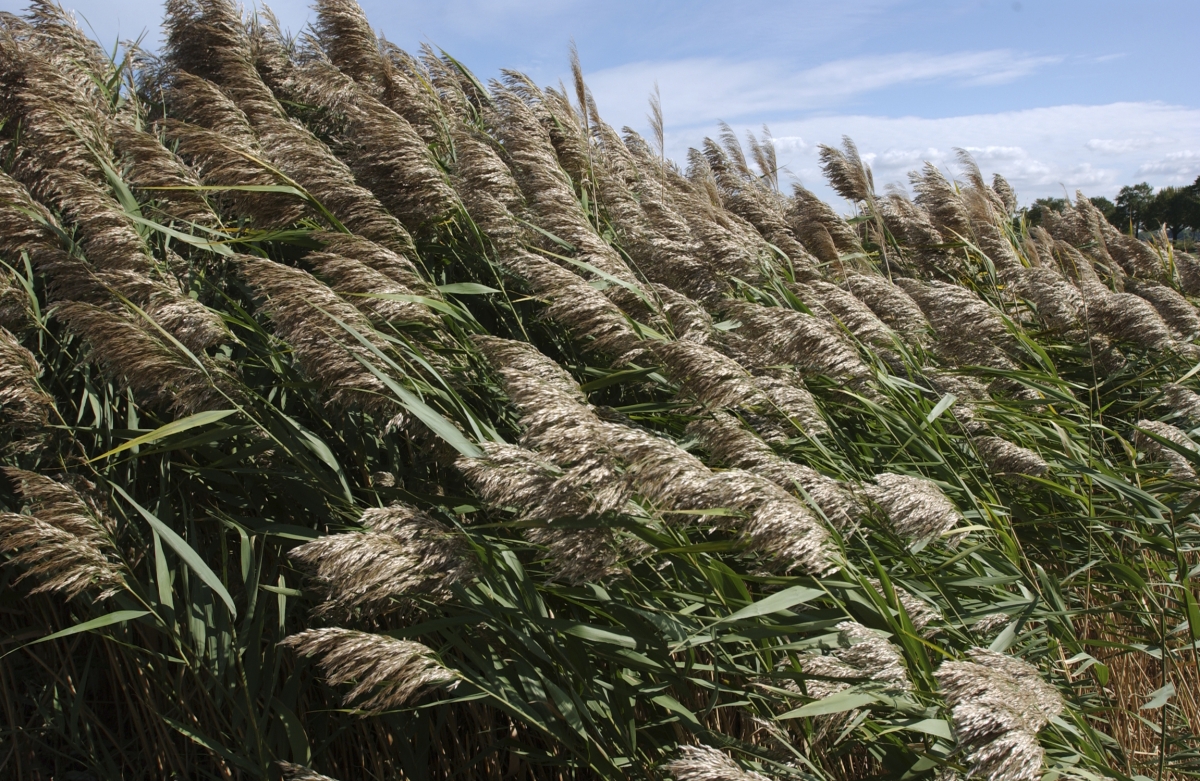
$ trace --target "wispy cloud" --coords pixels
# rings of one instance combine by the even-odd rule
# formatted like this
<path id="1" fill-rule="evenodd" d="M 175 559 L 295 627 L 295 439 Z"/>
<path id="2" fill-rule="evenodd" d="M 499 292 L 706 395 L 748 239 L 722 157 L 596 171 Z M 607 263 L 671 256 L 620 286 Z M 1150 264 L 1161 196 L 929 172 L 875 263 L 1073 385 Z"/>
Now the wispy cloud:
<path id="1" fill-rule="evenodd" d="M 646 95 L 657 80 L 671 121 L 676 124 L 689 125 L 724 118 L 732 121 L 753 114 L 775 117 L 839 106 L 860 95 L 906 85 L 940 82 L 966 87 L 1008 83 L 1063 60 L 1055 56 L 1036 56 L 1008 50 L 938 54 L 911 52 L 841 59 L 802 69 L 780 58 L 737 61 L 725 58 L 688 58 L 663 62 L 636 62 L 588 74 L 588 80 L 604 113 L 620 117 L 635 117 L 643 111 Z"/>
<path id="2" fill-rule="evenodd" d="M 1200 172 L 1200 152 L 1186 149 L 1167 154 L 1159 159 L 1145 163 L 1138 168 L 1138 174 L 1151 174 L 1166 175 L 1172 178 L 1172 183 L 1182 184 L 1184 179 L 1189 179 Z"/>
<path id="3" fill-rule="evenodd" d="M 955 169 L 954 148 L 966 148 L 987 173 L 999 172 L 1011 181 L 1023 201 L 1081 189 L 1090 195 L 1113 196 L 1119 187 L 1145 178 L 1156 186 L 1191 183 L 1200 171 L 1200 150 L 1200 128 L 1200 110 L 1159 103 L 1117 103 L 1099 106 L 1066 105 L 1007 112 L 938 118 L 892 117 L 840 114 L 773 122 L 780 164 L 809 187 L 832 199 L 837 199 L 824 184 L 817 158 L 818 144 L 838 144 L 843 135 L 851 136 L 874 171 L 877 184 L 906 183 L 908 173 L 927 161 L 944 168 Z M 680 131 L 671 138 L 671 154 L 680 160 L 688 147 L 701 141 L 704 131 Z M 1097 127 L 1105 128 L 1114 138 L 1098 139 L 1091 137 Z M 1170 137 L 1160 131 L 1170 127 Z"/>

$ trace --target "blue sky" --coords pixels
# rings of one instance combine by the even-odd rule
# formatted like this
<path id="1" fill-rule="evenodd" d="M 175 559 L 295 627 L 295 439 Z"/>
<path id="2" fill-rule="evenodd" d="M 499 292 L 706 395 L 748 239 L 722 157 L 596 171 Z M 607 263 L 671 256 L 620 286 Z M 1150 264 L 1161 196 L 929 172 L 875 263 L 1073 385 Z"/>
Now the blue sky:
<path id="1" fill-rule="evenodd" d="M 740 131 L 770 125 L 785 173 L 832 199 L 817 170 L 816 146 L 850 135 L 874 168 L 877 185 L 903 181 L 925 159 L 952 170 L 955 147 L 970 149 L 985 172 L 1000 171 L 1015 185 L 1022 201 L 1076 191 L 1112 197 L 1121 185 L 1146 180 L 1157 186 L 1190 183 L 1200 174 L 1200 94 L 1193 37 L 1200 28 L 1200 3 L 1193 0 L 1118 2 L 1066 0 L 892 0 L 767 2 L 522 0 L 448 0 L 444 2 L 360 0 L 378 32 L 411 52 L 423 42 L 445 49 L 486 80 L 503 68 L 521 69 L 543 85 L 568 77 L 568 42 L 574 38 L 602 115 L 610 124 L 646 131 L 647 96 L 658 81 L 666 120 L 668 154 L 678 160 L 724 120 Z M 72 5 L 107 43 L 145 31 L 156 40 L 162 5 L 156 0 L 77 0 Z M 299 32 L 311 15 L 304 0 L 285 0 L 269 4 L 286 27 Z M 0 0 L 0 9 L 18 11 L 21 4 Z"/>

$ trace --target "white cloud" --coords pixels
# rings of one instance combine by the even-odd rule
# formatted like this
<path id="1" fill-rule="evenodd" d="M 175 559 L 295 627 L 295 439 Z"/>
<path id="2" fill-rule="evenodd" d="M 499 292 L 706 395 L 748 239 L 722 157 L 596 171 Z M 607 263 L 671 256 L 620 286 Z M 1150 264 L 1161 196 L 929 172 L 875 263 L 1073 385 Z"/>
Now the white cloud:
<path id="1" fill-rule="evenodd" d="M 909 52 L 837 60 L 799 71 L 784 59 L 737 61 L 724 58 L 689 58 L 663 62 L 635 62 L 587 74 L 588 81 L 604 115 L 617 117 L 621 123 L 636 122 L 645 111 L 646 97 L 658 82 L 669 122 L 687 125 L 719 119 L 735 120 L 753 114 L 776 116 L 807 110 L 833 107 L 862 94 L 897 86 L 933 82 L 947 82 L 964 86 L 999 84 L 1030 75 L 1042 67 L 1062 61 L 1060 57 L 1034 56 L 1007 50 L 937 54 Z"/>
<path id="2" fill-rule="evenodd" d="M 878 187 L 907 180 L 907 173 L 928 161 L 944 169 L 956 170 L 954 148 L 967 148 L 987 175 L 999 172 L 1013 184 L 1023 202 L 1082 189 L 1089 195 L 1114 196 L 1120 186 L 1146 179 L 1156 186 L 1191 183 L 1200 169 L 1200 147 L 1200 110 L 1160 103 L 1119 103 L 1096 106 L 1067 105 L 998 113 L 935 118 L 852 115 L 828 115 L 774 122 L 770 124 L 779 141 L 778 156 L 786 171 L 826 198 L 838 198 L 824 184 L 817 158 L 818 144 L 837 145 L 844 134 L 853 138 L 863 157 L 870 160 Z M 696 144 L 715 127 L 699 127 L 672 133 L 669 154 L 682 160 L 687 147 Z M 1116 139 L 1139 139 L 1137 144 L 1095 144 L 1094 131 L 1102 126 Z M 1161 135 L 1161 128 L 1170 128 L 1171 138 Z"/>
<path id="3" fill-rule="evenodd" d="M 1138 174 L 1155 174 L 1168 176 L 1171 184 L 1182 184 L 1189 183 L 1196 174 L 1200 172 L 1200 153 L 1189 149 L 1169 153 L 1157 160 L 1146 162 L 1138 168 Z"/>

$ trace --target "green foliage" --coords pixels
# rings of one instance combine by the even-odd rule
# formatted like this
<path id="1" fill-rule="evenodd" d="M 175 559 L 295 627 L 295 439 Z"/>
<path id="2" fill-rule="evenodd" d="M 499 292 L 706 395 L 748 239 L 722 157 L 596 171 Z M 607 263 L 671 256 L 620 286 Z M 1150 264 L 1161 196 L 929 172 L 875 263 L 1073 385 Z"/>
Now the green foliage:
<path id="1" fill-rule="evenodd" d="M 817 220 L 795 218 L 790 203 L 711 141 L 687 178 L 630 139 L 622 158 L 592 116 L 582 155 L 551 95 L 517 84 L 483 86 L 453 59 L 388 60 L 410 117 L 376 113 L 421 135 L 408 171 L 427 164 L 446 193 L 393 223 L 361 217 L 374 192 L 394 217 L 411 205 L 383 179 L 348 201 L 375 162 L 328 117 L 390 98 L 378 83 L 342 103 L 301 102 L 262 28 L 252 27 L 253 79 L 220 61 L 225 3 L 176 9 L 172 67 L 185 63 L 189 40 L 202 40 L 209 73 L 257 134 L 243 145 L 232 126 L 208 158 L 180 120 L 203 85 L 117 62 L 84 62 L 87 50 L 53 14 L 14 29 L 2 53 L 8 193 L 0 207 L 4 332 L 37 363 L 25 377 L 15 347 L 0 368 L 29 383 L 1 396 L 0 542 L 12 561 L 0 571 L 1 773 L 23 778 L 278 778 L 290 763 L 341 778 L 657 778 L 685 745 L 715 746 L 746 768 L 780 778 L 929 778 L 968 773 L 978 760 L 943 667 L 989 648 L 1025 669 L 1064 702 L 1028 736 L 1052 777 L 1115 778 L 1197 776 L 1198 453 L 1146 421 L 1192 427 L 1183 398 L 1197 387 L 1195 332 L 1152 345 L 1083 311 L 1069 327 L 1047 320 L 1049 302 L 1017 283 L 1033 265 L 1030 234 L 990 207 L 939 224 L 936 242 L 912 239 L 873 191 L 856 218 L 819 223 L 834 258 L 817 263 L 796 237 Z M 802 508 L 822 534 L 823 569 L 777 556 L 753 534 L 770 482 L 697 431 L 725 419 L 782 464 L 807 466 L 864 509 L 847 525 L 798 480 L 777 483 L 779 505 Z M 520 382 L 581 396 L 567 421 L 658 443 L 678 466 L 753 486 L 739 501 L 680 500 L 687 473 L 653 486 L 646 461 L 611 456 L 617 435 L 590 448 L 609 483 L 588 484 L 586 458 L 573 463 L 531 434 L 550 402 L 530 412 Z M 702 225 L 754 259 L 755 268 L 723 254 L 719 290 L 700 302 L 653 278 L 646 220 L 700 191 L 683 258 L 703 256 Z M 931 325 L 866 332 L 828 287 L 861 302 L 895 275 L 927 292 L 949 287 L 979 305 L 983 321 L 921 301 Z M 814 421 L 769 404 L 705 396 L 708 374 L 680 370 L 663 345 L 701 345 L 761 384 L 784 377 L 813 399 Z M 400 657 L 365 653 L 415 640 L 438 682 L 376 708 L 346 693 Z M 378 611 L 366 603 L 369 536 L 393 533 L 371 520 L 391 511 L 424 519 L 388 576 L 418 585 L 386 593 Z M 498 500 L 470 471 L 518 441 L 553 478 L 528 502 Z M 918 538 L 903 533 L 876 476 L 911 477 L 955 512 L 952 527 Z M 472 139 L 488 147 L 523 190 L 486 192 L 531 228 L 513 238 L 489 223 L 464 163 Z M 132 143 L 117 127 L 161 119 L 195 184 L 148 184 Z M 98 119 L 37 110 L 29 73 L 63 87 L 28 59 L 34 52 L 92 77 L 83 100 Z M 396 259 L 370 283 L 347 283 L 334 248 L 372 232 Z M 102 256 L 126 226 L 141 254 L 130 275 L 174 288 L 183 326 Z M 341 677 L 301 639 L 351 629 L 367 667 Z M 295 557 L 300 546 L 351 538 L 362 557 L 332 575 Z M 497 360 L 486 335 L 531 345 L 567 372 L 567 378 Z M 544 134 L 553 176 L 522 174 L 537 159 L 504 124 L 524 110 Z M 624 486 L 619 503 L 540 515 L 563 485 L 584 492 Z M 636 351 L 607 347 L 577 323 L 607 301 Z M 984 454 L 988 436 L 1013 444 L 1043 466 L 1019 474 Z M 337 28 L 358 9 L 320 4 L 322 45 L 336 54 Z M 826 338 L 811 352 L 783 326 L 752 332 L 752 313 Z M 1175 293 L 1186 256 L 1155 254 L 1158 279 Z M 248 179 L 267 170 L 276 185 L 208 184 L 222 164 Z M 1094 264 L 1108 275 L 1090 302 L 1111 305 L 1125 272 Z M 564 565 L 599 562 L 604 574 L 570 578 Z M 562 274 L 540 288 L 531 256 Z M 69 131 L 98 136 L 111 145 L 73 147 Z M 678 259 L 680 291 L 704 273 Z M 291 119 L 253 117 L 270 97 Z M 953 186 L 988 204 L 1001 188 Z M 835 346 L 858 375 L 827 369 Z M 867 646 L 891 665 L 850 664 Z M 220 332 L 209 343 L 193 335 L 204 317 Z M 1039 756 L 1014 779 L 1041 777 Z M 382 678 L 368 696 L 411 681 Z M 63 578 L 87 575 L 73 599 Z M 99 559 L 68 558 L 84 542 Z M 625 202 L 614 171 L 634 182 Z"/>

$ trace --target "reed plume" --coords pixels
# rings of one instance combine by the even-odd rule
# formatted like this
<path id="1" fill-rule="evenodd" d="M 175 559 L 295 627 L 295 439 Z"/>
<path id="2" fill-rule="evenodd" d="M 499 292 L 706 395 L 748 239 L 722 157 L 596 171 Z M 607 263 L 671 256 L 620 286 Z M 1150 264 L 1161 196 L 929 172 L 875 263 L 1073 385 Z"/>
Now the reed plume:
<path id="1" fill-rule="evenodd" d="M 1167 463 L 1169 474 L 1177 479 L 1188 480 L 1196 480 L 1196 472 L 1190 460 L 1183 455 L 1148 436 L 1144 432 L 1156 435 L 1181 448 L 1191 452 L 1199 452 L 1200 448 L 1181 429 L 1166 423 L 1143 419 L 1138 421 L 1134 439 L 1135 444 L 1149 456 Z"/>
<path id="2" fill-rule="evenodd" d="M 900 245 L 900 256 L 905 264 L 913 268 L 923 276 L 952 276 L 960 260 L 941 246 L 947 242 L 926 210 L 912 201 L 902 192 L 892 192 L 878 202 L 879 215 L 887 229 Z"/>
<path id="3" fill-rule="evenodd" d="M 427 143 L 445 142 L 445 121 L 436 100 L 431 98 L 429 91 L 413 71 L 411 57 L 399 62 L 403 53 L 381 41 L 374 32 L 360 6 L 353 0 L 318 0 L 314 7 L 318 16 L 313 26 L 319 43 L 333 64 L 357 82 L 390 109 L 405 118 Z"/>
<path id="4" fill-rule="evenodd" d="M 151 199 L 156 209 L 169 217 L 184 223 L 192 223 L 211 228 L 217 227 L 220 223 L 200 189 L 201 182 L 190 168 L 166 147 L 157 136 L 135 127 L 121 123 L 113 123 L 111 130 L 114 146 L 127 171 L 126 180 L 132 188 L 144 191 Z"/>
<path id="5" fill-rule="evenodd" d="M 94 597 L 98 601 L 114 596 L 125 586 L 125 572 L 116 555 L 110 536 L 111 522 L 82 500 L 78 493 L 68 486 L 38 474 L 6 467 L 2 472 L 14 483 L 17 495 L 28 503 L 29 515 L 0 511 L 0 551 L 13 554 L 9 562 L 26 570 L 15 582 L 31 577 L 41 581 L 30 593 L 58 592 L 71 599 L 85 592 L 98 591 Z"/>
<path id="6" fill-rule="evenodd" d="M 811 502 L 832 525 L 843 530 L 853 529 L 865 513 L 864 503 L 850 488 L 808 466 L 794 463 L 776 454 L 769 445 L 743 426 L 732 416 L 726 413 L 716 413 L 711 416 L 701 417 L 689 425 L 687 432 L 698 438 L 704 448 L 722 464 L 762 475 L 784 489 L 794 493 Z"/>
<path id="7" fill-rule="evenodd" d="M 181 415 L 225 406 L 239 395 L 232 377 L 206 357 L 186 354 L 146 323 L 129 314 L 115 312 L 82 302 L 66 302 L 56 306 L 53 314 L 90 345 L 90 355 L 106 372 L 147 401 Z"/>
<path id="8" fill-rule="evenodd" d="M 289 557 L 311 569 L 324 595 L 321 611 L 378 615 L 399 607 L 398 600 L 404 597 L 422 596 L 439 601 L 448 598 L 452 585 L 473 576 L 474 568 L 467 546 L 453 531 L 419 510 L 401 505 L 367 510 L 359 521 L 368 531 L 326 535 L 289 551 Z"/>
<path id="9" fill-rule="evenodd" d="M 884 634 L 853 621 L 842 621 L 834 627 L 838 634 L 838 646 L 828 655 L 809 655 L 799 657 L 804 674 L 836 679 L 847 679 L 878 684 L 884 691 L 903 692 L 912 689 L 903 657 L 898 649 Z M 835 681 L 807 681 L 810 695 L 819 698 L 848 687 L 848 682 Z"/>
<path id="10" fill-rule="evenodd" d="M 458 197 L 431 156 L 425 141 L 406 119 L 371 96 L 353 80 L 334 66 L 319 52 L 309 52 L 308 60 L 286 72 L 282 88 L 292 100 L 320 109 L 335 151 L 346 161 L 358 182 L 373 193 L 376 198 L 413 233 L 432 223 L 449 218 L 461 208 Z"/>
<path id="11" fill-rule="evenodd" d="M 865 343 L 887 349 L 895 346 L 896 333 L 875 314 L 870 308 L 851 293 L 828 282 L 814 280 L 805 285 L 797 285 L 793 289 L 805 303 L 828 319 L 850 331 L 857 339 Z"/>
<path id="12" fill-rule="evenodd" d="M 280 642 L 306 657 L 320 656 L 318 663 L 331 685 L 354 684 L 342 699 L 346 706 L 352 706 L 368 715 L 372 715 L 399 708 L 420 696 L 437 689 L 452 689 L 460 678 L 459 674 L 441 664 L 435 657 L 431 649 L 417 642 L 340 628 L 306 629 Z"/>
<path id="13" fill-rule="evenodd" d="M 493 85 L 494 107 L 487 112 L 488 120 L 510 156 L 512 170 L 529 206 L 542 228 L 573 246 L 582 261 L 629 284 L 638 285 L 636 277 L 618 254 L 596 234 L 576 199 L 571 180 L 560 166 L 550 136 L 539 118 L 540 103 L 545 99 L 540 90 L 520 74 L 507 73 L 505 83 Z"/>
<path id="14" fill-rule="evenodd" d="M 949 358 L 963 363 L 1008 368 L 1013 365 L 1005 353 L 1016 350 L 1016 343 L 999 312 L 970 290 L 949 284 L 935 281 L 924 284 L 909 278 L 896 279 L 896 284 L 918 304 L 938 335 L 938 346 Z"/>
<path id="15" fill-rule="evenodd" d="M 730 305 L 727 312 L 743 323 L 738 335 L 744 340 L 744 348 L 749 358 L 759 367 L 780 364 L 793 364 L 802 373 L 822 374 L 836 378 L 861 379 L 869 376 L 870 372 L 855 350 L 833 326 L 810 315 L 790 309 L 772 308 L 746 303 Z"/>
<path id="16" fill-rule="evenodd" d="M 898 602 L 905 612 L 914 628 L 925 637 L 930 637 L 939 631 L 937 627 L 930 627 L 932 623 L 943 620 L 943 614 L 937 607 L 924 599 L 919 598 L 906 589 L 893 582 L 891 586 Z M 885 591 L 880 581 L 869 577 L 868 581 L 879 594 L 883 595 Z"/>
<path id="17" fill-rule="evenodd" d="M 915 203 L 923 208 L 940 234 L 948 238 L 953 237 L 965 238 L 970 236 L 970 222 L 966 205 L 958 187 L 947 179 L 932 163 L 926 162 L 921 171 L 910 173 L 910 180 L 917 193 Z"/>
<path id="18" fill-rule="evenodd" d="M 735 134 L 727 125 L 722 124 L 722 145 L 710 139 L 705 139 L 702 151 L 712 175 L 720 191 L 720 204 L 753 226 L 767 242 L 782 251 L 803 278 L 815 274 L 817 260 L 796 237 L 787 220 L 782 197 L 768 187 L 764 186 L 750 170 Z"/>
<path id="19" fill-rule="evenodd" d="M 402 284 L 394 278 L 353 257 L 348 257 L 329 250 L 307 254 L 303 260 L 331 289 L 347 299 L 362 312 L 374 320 L 384 322 L 413 322 L 432 326 L 441 324 L 440 316 L 426 304 L 418 300 L 395 299 L 391 296 L 411 298 L 428 296 L 431 292 L 416 274 L 407 274 L 401 264 L 382 264 L 386 268 L 406 277 L 409 284 Z M 376 246 L 380 251 L 392 254 L 384 248 Z"/>
<path id="20" fill-rule="evenodd" d="M 844 151 L 825 145 L 819 145 L 819 157 L 824 174 L 836 192 L 853 203 L 874 201 L 874 184 L 871 169 L 862 161 L 855 143 L 847 136 L 843 136 Z"/>
<path id="21" fill-rule="evenodd" d="M 331 403 L 342 405 L 358 404 L 368 408 L 390 408 L 383 383 L 361 361 L 374 361 L 373 354 L 346 329 L 351 328 L 369 341 L 379 350 L 387 350 L 386 345 L 376 337 L 369 323 L 359 311 L 307 272 L 267 260 L 240 255 L 237 266 L 240 274 L 261 298 L 262 305 L 273 321 L 276 336 L 292 348 L 302 371 L 314 381 Z"/>
<path id="22" fill-rule="evenodd" d="M 1170 383 L 1163 386 L 1163 403 L 1172 409 L 1172 411 L 1190 421 L 1200 422 L 1200 395 L 1177 383 Z"/>
<path id="23" fill-rule="evenodd" d="M 769 777 L 754 771 L 745 770 L 721 751 L 705 746 L 690 746 L 684 745 L 679 748 L 677 757 L 662 765 L 662 771 L 677 781 L 772 781 Z"/>
<path id="24" fill-rule="evenodd" d="M 548 524 L 524 529 L 524 535 L 529 541 L 547 548 L 546 562 L 554 577 L 573 584 L 597 581 L 620 571 L 618 541 L 613 529 L 602 526 L 578 527 L 574 524 L 615 508 L 616 502 L 588 494 L 580 470 L 565 472 L 538 457 L 537 453 L 515 446 L 490 443 L 484 446 L 485 457 L 476 459 L 459 459 L 457 466 L 480 496 L 493 507 L 516 507 L 524 520 L 542 521 Z M 555 521 L 572 523 L 568 526 L 555 525 Z M 619 504 L 625 503 L 622 493 Z"/>
<path id="25" fill-rule="evenodd" d="M 867 495 L 886 515 L 892 528 L 897 535 L 916 543 L 929 540 L 945 534 L 962 520 L 962 515 L 939 488 L 932 482 L 924 478 L 888 473 L 875 476 L 873 483 L 863 486 Z"/>
<path id="26" fill-rule="evenodd" d="M 865 254 L 860 238 L 851 226 L 830 207 L 797 182 L 793 187 L 793 194 L 787 214 L 789 224 L 795 233 L 823 263 L 839 269 L 844 254 L 859 257 Z M 856 265 L 851 258 L 851 267 Z"/>
<path id="27" fill-rule="evenodd" d="M 951 709 L 956 735 L 965 748 L 971 774 L 993 781 L 1033 781 L 1041 776 L 1045 752 L 1037 742 L 1037 732 L 1063 709 L 1062 697 L 1056 689 L 1045 682 L 1036 668 L 1018 659 L 999 653 L 976 648 L 968 651 L 969 661 L 944 662 L 934 673 Z"/>
<path id="28" fill-rule="evenodd" d="M 1200 334 L 1200 317 L 1195 306 L 1174 289 L 1161 283 L 1150 280 L 1129 279 L 1126 284 L 1126 290 L 1149 302 L 1171 329 L 1176 337 L 1185 340 L 1191 340 Z"/>
<path id="29" fill-rule="evenodd" d="M 336 781 L 336 779 L 323 775 L 303 766 L 288 762 L 280 761 L 275 763 L 280 770 L 285 781 Z"/>
<path id="30" fill-rule="evenodd" d="M 977 436 L 972 438 L 972 445 L 991 473 L 1001 475 L 1018 475 L 1041 476 L 1049 469 L 1048 464 L 1035 452 L 995 436 Z"/>
<path id="31" fill-rule="evenodd" d="M 868 276 L 860 274 L 851 274 L 846 277 L 842 284 L 854 297 L 868 306 L 879 319 L 911 345 L 923 342 L 930 332 L 931 326 L 917 302 L 900 287 L 881 276 Z"/>
<path id="32" fill-rule="evenodd" d="M 23 347 L 14 335 L 0 326 L 0 428 L 11 428 L 24 433 L 35 433 L 47 425 L 55 401 L 39 385 L 37 379 L 43 372 L 34 354 Z"/>

